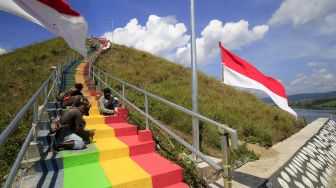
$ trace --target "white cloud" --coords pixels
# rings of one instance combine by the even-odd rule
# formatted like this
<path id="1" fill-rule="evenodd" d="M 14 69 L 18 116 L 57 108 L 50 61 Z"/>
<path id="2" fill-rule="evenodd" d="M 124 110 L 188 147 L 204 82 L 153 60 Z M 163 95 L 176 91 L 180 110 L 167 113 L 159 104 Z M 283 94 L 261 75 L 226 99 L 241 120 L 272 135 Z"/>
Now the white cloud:
<path id="1" fill-rule="evenodd" d="M 324 92 L 334 90 L 335 90 L 336 86 L 336 75 L 328 70 L 327 70 L 323 68 L 322 69 L 316 70 L 313 73 L 309 74 L 305 74 L 301 73 L 297 75 L 295 79 L 290 83 L 290 90 L 296 92 L 294 93 L 307 92 L 315 91 Z"/>
<path id="2" fill-rule="evenodd" d="M 320 62 L 312 61 L 310 63 L 309 61 L 306 65 L 309 67 L 314 67 L 327 65 L 328 64 L 324 62 Z"/>
<path id="3" fill-rule="evenodd" d="M 175 49 L 188 43 L 190 37 L 186 33 L 187 29 L 184 23 L 177 23 L 177 20 L 173 17 L 159 17 L 155 15 L 150 15 L 147 22 L 145 26 L 140 25 L 137 19 L 135 18 L 129 21 L 126 26 L 122 28 L 118 28 L 113 31 L 113 41 L 114 43 L 126 45 L 132 47 L 159 55 L 163 55 Z M 102 35 L 110 40 L 112 39 L 112 33 L 109 32 Z"/>
<path id="4" fill-rule="evenodd" d="M 323 21 L 324 21 L 323 25 L 320 27 L 318 27 L 320 32 L 320 33 L 325 34 L 329 34 L 336 33 L 336 12 L 334 13 L 329 15 L 325 17 Z"/>
<path id="5" fill-rule="evenodd" d="M 276 26 L 278 25 L 290 23 L 297 27 L 303 25 L 307 23 L 321 19 L 326 19 L 327 22 L 330 18 L 327 19 L 328 15 L 336 11 L 336 0 L 284 0 L 279 9 L 273 14 L 271 18 L 268 22 L 271 26 Z"/>
<path id="6" fill-rule="evenodd" d="M 243 19 L 237 22 L 232 22 L 224 24 L 218 20 L 211 20 L 209 24 L 205 27 L 201 33 L 201 37 L 196 39 L 197 60 L 198 64 L 206 64 L 210 62 L 216 57 L 219 57 L 219 51 L 218 42 L 221 41 L 224 46 L 230 50 L 235 50 L 248 45 L 255 41 L 263 38 L 268 31 L 268 25 L 260 25 L 253 27 L 250 31 L 248 27 L 249 23 Z M 186 45 L 177 49 L 175 54 L 172 59 L 185 65 L 190 64 L 190 43 Z"/>
<path id="7" fill-rule="evenodd" d="M 0 55 L 7 53 L 6 49 L 0 47 Z"/>
<path id="8" fill-rule="evenodd" d="M 122 44 L 159 55 L 181 64 L 188 65 L 190 64 L 190 37 L 187 33 L 187 29 L 184 23 L 178 23 L 174 17 L 159 17 L 155 15 L 150 15 L 145 26 L 140 25 L 137 19 L 135 18 L 131 20 L 122 28 L 118 28 L 113 31 L 113 43 Z M 208 63 L 215 57 L 219 57 L 219 53 L 218 42 L 221 41 L 225 47 L 231 50 L 239 49 L 250 44 L 256 40 L 263 38 L 268 30 L 268 25 L 258 25 L 249 30 L 247 21 L 243 20 L 227 23 L 224 26 L 220 20 L 213 20 L 202 30 L 201 37 L 196 39 L 198 64 L 204 64 Z M 112 40 L 112 32 L 107 32 L 102 36 Z"/>

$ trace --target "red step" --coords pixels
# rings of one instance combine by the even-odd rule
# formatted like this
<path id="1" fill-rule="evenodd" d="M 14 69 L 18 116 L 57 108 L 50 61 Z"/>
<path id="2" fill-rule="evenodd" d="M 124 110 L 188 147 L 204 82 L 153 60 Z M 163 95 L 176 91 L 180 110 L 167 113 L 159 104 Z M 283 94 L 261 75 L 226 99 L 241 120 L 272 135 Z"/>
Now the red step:
<path id="1" fill-rule="evenodd" d="M 125 108 L 123 108 L 119 107 L 117 111 L 118 111 L 118 115 L 126 115 L 127 117 L 128 114 L 128 110 Z"/>
<path id="2" fill-rule="evenodd" d="M 159 187 L 176 186 L 185 187 L 189 187 L 185 184 L 179 182 L 183 182 L 183 172 L 182 168 L 170 161 L 164 158 L 158 154 L 154 152 L 150 153 L 141 155 L 131 156 L 132 160 L 133 160 L 147 172 L 152 175 L 152 183 L 154 188 Z"/>
<path id="3" fill-rule="evenodd" d="M 120 137 L 118 136 L 123 136 L 136 135 L 137 133 L 137 127 L 133 125 L 126 123 L 114 123 L 112 124 L 108 124 L 108 126 L 112 127 L 114 129 L 115 135 L 115 136 Z"/>
<path id="4" fill-rule="evenodd" d="M 96 96 L 97 94 L 97 92 L 93 91 L 91 91 L 90 94 L 92 96 Z"/>
<path id="5" fill-rule="evenodd" d="M 113 115 L 111 116 L 105 116 L 105 124 L 120 123 L 127 123 L 127 116 L 125 115 Z"/>
<path id="6" fill-rule="evenodd" d="M 140 142 L 144 142 L 152 140 L 152 132 L 149 130 L 142 130 L 138 131 L 139 140 Z"/>
<path id="7" fill-rule="evenodd" d="M 117 138 L 129 146 L 129 155 L 132 156 L 143 154 L 150 153 L 155 151 L 155 144 L 153 140 L 145 142 L 140 142 L 138 139 L 138 135 L 135 135 L 131 136 L 121 136 Z"/>
<path id="8" fill-rule="evenodd" d="M 190 187 L 186 184 L 181 182 L 182 183 L 179 183 L 165 187 L 166 188 L 188 188 Z"/>

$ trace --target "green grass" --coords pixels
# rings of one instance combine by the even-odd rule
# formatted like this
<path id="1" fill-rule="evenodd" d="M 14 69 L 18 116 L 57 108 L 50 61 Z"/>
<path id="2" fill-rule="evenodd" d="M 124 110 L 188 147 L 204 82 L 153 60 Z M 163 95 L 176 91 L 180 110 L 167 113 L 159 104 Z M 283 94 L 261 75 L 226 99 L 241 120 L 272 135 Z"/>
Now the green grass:
<path id="1" fill-rule="evenodd" d="M 16 50 L 0 56 L 0 68 L 1 72 L 0 77 L 1 100 L 0 117 L 0 129 L 2 132 L 5 128 L 19 111 L 28 101 L 50 74 L 52 70 L 51 70 L 50 66 L 59 64 L 62 59 L 74 52 L 74 51 L 68 48 L 65 42 L 61 39 L 53 39 L 41 43 L 35 44 L 22 48 Z M 14 132 L 0 149 L 0 183 L 4 181 L 3 177 L 9 172 L 10 167 L 14 161 L 21 146 L 31 126 L 32 114 L 30 109 L 28 114 L 24 116 L 16 128 Z"/>

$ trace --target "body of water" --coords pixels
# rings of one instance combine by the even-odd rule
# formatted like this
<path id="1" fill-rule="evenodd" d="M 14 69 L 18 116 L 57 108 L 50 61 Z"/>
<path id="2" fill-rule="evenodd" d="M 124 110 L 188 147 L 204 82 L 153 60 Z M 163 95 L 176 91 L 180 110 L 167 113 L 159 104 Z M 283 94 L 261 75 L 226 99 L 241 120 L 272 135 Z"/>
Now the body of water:
<path id="1" fill-rule="evenodd" d="M 328 110 L 317 110 L 311 109 L 297 108 L 293 108 L 293 109 L 298 115 L 300 117 L 305 119 L 309 122 L 311 122 L 317 119 L 318 118 L 323 117 L 328 118 L 332 117 L 332 119 L 336 120 L 336 109 Z"/>

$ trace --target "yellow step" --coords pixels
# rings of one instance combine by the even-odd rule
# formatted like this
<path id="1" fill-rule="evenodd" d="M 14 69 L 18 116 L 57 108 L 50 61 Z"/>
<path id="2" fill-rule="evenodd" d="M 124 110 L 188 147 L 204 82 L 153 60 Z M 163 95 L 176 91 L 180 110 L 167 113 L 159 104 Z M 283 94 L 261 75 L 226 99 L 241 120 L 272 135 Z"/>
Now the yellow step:
<path id="1" fill-rule="evenodd" d="M 94 136 L 94 140 L 95 140 L 103 138 L 111 137 L 115 137 L 115 133 L 114 129 L 110 127 L 105 124 L 89 124 L 85 127 L 89 130 L 92 131 L 94 131 L 95 135 Z"/>
<path id="2" fill-rule="evenodd" d="M 105 119 L 104 116 L 100 115 L 91 115 L 89 116 L 84 116 L 84 120 L 85 120 L 87 125 L 90 124 L 103 124 L 105 123 Z"/>
<path id="3" fill-rule="evenodd" d="M 152 187 L 152 183 L 151 176 L 136 164 L 131 158 L 127 157 L 123 158 L 119 158 L 112 160 L 104 161 L 100 162 L 101 165 L 106 175 L 111 182 L 112 182 L 113 188 L 137 187 L 146 188 L 150 188 Z"/>

